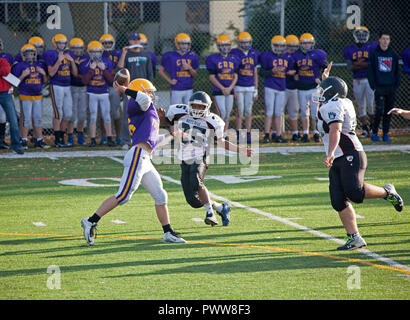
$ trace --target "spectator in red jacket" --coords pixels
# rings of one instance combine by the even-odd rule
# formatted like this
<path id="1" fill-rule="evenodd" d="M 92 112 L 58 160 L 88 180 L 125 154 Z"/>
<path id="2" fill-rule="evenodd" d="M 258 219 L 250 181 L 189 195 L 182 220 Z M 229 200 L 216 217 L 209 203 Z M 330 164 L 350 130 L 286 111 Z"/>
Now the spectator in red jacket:
<path id="1" fill-rule="evenodd" d="M 0 57 L 0 106 L 5 110 L 7 120 L 10 124 L 11 146 L 14 152 L 18 154 L 23 154 L 22 147 L 21 148 L 19 129 L 16 110 L 15 109 L 14 101 L 12 95 L 10 91 L 10 84 L 2 78 L 10 73 L 11 69 L 10 65 L 8 61 Z"/>

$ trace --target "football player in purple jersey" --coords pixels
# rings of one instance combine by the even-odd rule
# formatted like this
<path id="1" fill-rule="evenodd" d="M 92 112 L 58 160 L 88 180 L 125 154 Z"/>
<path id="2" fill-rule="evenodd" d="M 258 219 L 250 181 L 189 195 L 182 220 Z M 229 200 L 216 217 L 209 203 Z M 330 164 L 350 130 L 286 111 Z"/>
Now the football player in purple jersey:
<path id="1" fill-rule="evenodd" d="M 287 140 L 282 137 L 282 118 L 286 102 L 286 75 L 294 75 L 296 72 L 293 67 L 293 61 L 289 55 L 285 54 L 286 46 L 286 41 L 284 37 L 276 34 L 271 40 L 271 47 L 272 51 L 268 51 L 261 54 L 260 59 L 261 68 L 260 73 L 264 77 L 265 97 L 265 112 L 264 129 L 265 135 L 263 139 L 263 143 L 267 143 L 271 141 L 279 143 L 287 142 Z M 269 136 L 272 125 L 272 117 L 274 116 L 274 129 L 271 135 L 271 140 Z"/>
<path id="2" fill-rule="evenodd" d="M 109 90 L 110 110 L 111 118 L 114 123 L 114 127 L 116 136 L 116 143 L 120 145 L 121 127 L 121 95 L 117 92 L 116 92 L 113 87 L 110 83 L 108 90 Z M 118 70 L 117 66 L 123 50 L 115 49 L 115 38 L 110 34 L 103 34 L 100 38 L 100 42 L 103 46 L 103 53 L 102 57 L 107 58 L 112 62 L 113 66 L 112 72 L 114 77 Z M 100 144 L 105 144 L 107 136 L 103 123 L 104 121 L 101 117 L 102 138 L 101 136 Z"/>
<path id="3" fill-rule="evenodd" d="M 110 105 L 108 88 L 110 84 L 112 84 L 114 77 L 112 73 L 113 67 L 112 61 L 108 58 L 102 56 L 103 50 L 102 44 L 98 41 L 91 41 L 87 47 L 89 59 L 80 65 L 80 72 L 82 75 L 83 82 L 87 87 L 87 91 L 89 103 L 89 109 L 90 115 L 89 128 L 91 140 L 89 147 L 96 147 L 96 124 L 98 112 L 98 107 L 100 107 L 101 113 L 104 123 L 105 131 L 107 135 L 107 142 L 108 146 L 114 146 L 115 144 L 112 139 L 112 133 L 110 111 Z"/>
<path id="4" fill-rule="evenodd" d="M 52 122 L 55 136 L 55 147 L 68 147 L 73 145 L 64 143 L 64 135 L 72 116 L 72 109 L 71 80 L 71 76 L 78 76 L 78 68 L 73 58 L 67 51 L 68 40 L 66 36 L 62 34 L 55 34 L 52 39 L 54 50 L 48 50 L 44 53 L 44 57 L 48 70 L 48 74 L 50 78 L 50 91 L 54 115 Z"/>
<path id="5" fill-rule="evenodd" d="M 370 123 L 372 123 L 374 116 L 374 93 L 369 84 L 367 72 L 368 60 L 371 54 L 377 46 L 377 42 L 369 42 L 369 38 L 370 34 L 368 28 L 364 26 L 356 27 L 353 33 L 355 44 L 350 45 L 345 48 L 343 54 L 346 60 L 348 68 L 353 72 L 353 93 L 357 104 L 358 112 L 358 117 L 361 123 L 362 133 L 359 137 L 364 138 L 369 136 L 370 131 L 369 129 L 367 115 L 370 117 Z"/>
<path id="6" fill-rule="evenodd" d="M 68 136 L 67 143 L 73 145 L 74 143 L 74 139 L 73 135 L 74 129 L 74 122 L 77 121 L 76 127 L 77 131 L 77 143 L 81 145 L 86 145 L 83 132 L 84 128 L 84 123 L 87 118 L 87 104 L 86 87 L 83 82 L 81 72 L 76 76 L 72 75 L 71 80 L 71 91 L 73 103 L 73 108 L 72 117 L 69 122 L 67 130 Z M 72 57 L 76 63 L 78 70 L 82 62 L 88 61 L 89 57 L 85 52 L 85 48 L 84 41 L 80 38 L 72 38 L 69 43 L 69 53 Z"/>
<path id="7" fill-rule="evenodd" d="M 299 106 L 298 94 L 297 90 L 296 85 L 295 75 L 286 74 L 286 91 L 285 104 L 287 107 L 288 117 L 292 135 L 292 141 L 295 142 L 300 141 L 301 139 L 298 128 L 298 116 L 300 107 Z M 289 35 L 285 37 L 286 43 L 286 53 L 293 61 L 293 55 L 299 48 L 299 40 L 297 36 L 293 35 Z"/>
<path id="8" fill-rule="evenodd" d="M 187 104 L 189 99 L 193 92 L 193 80 L 196 76 L 199 65 L 199 60 L 197 54 L 191 51 L 191 40 L 188 34 L 180 33 L 176 35 L 174 40 L 176 51 L 171 51 L 167 52 L 162 56 L 161 63 L 158 74 L 170 84 L 170 105 L 180 103 Z"/>
<path id="9" fill-rule="evenodd" d="M 153 151 L 158 144 L 165 141 L 168 142 L 172 135 L 159 135 L 159 127 L 160 123 L 158 113 L 154 105 L 156 89 L 150 81 L 142 78 L 136 78 L 127 87 L 121 86 L 114 82 L 113 86 L 119 92 L 130 97 L 126 107 L 129 124 L 129 129 L 132 142 L 132 146 L 124 157 L 124 168 L 119 189 L 117 193 L 109 197 L 105 200 L 91 217 L 82 219 L 81 224 L 84 230 L 84 235 L 86 242 L 90 245 L 94 245 L 95 231 L 97 224 L 101 218 L 119 205 L 123 205 L 129 201 L 136 190 L 141 185 L 149 192 L 154 200 L 157 217 L 163 229 L 163 242 L 168 243 L 187 243 L 171 228 L 169 213 L 167 204 L 168 200 L 167 193 L 164 189 L 160 175 L 151 162 L 151 156 Z"/>
<path id="10" fill-rule="evenodd" d="M 21 48 L 20 53 L 23 61 L 18 63 L 13 66 L 12 71 L 13 74 L 20 79 L 19 90 L 19 97 L 21 108 L 21 120 L 22 126 L 21 133 L 22 145 L 23 149 L 27 149 L 28 143 L 27 138 L 29 130 L 31 124 L 33 124 L 35 147 L 46 148 L 50 147 L 44 143 L 42 132 L 42 85 L 47 82 L 47 75 L 41 64 L 36 61 L 36 49 L 33 45 L 27 44 Z"/>
<path id="11" fill-rule="evenodd" d="M 143 51 L 150 55 L 152 64 L 153 77 L 155 78 L 156 73 L 156 69 L 158 58 L 153 52 L 147 50 L 148 46 L 148 39 L 146 35 L 142 33 L 140 33 L 140 42 L 143 47 Z"/>
<path id="12" fill-rule="evenodd" d="M 226 132 L 229 126 L 230 115 L 233 107 L 233 91 L 238 79 L 238 72 L 239 62 L 235 56 L 230 54 L 231 48 L 231 40 L 227 35 L 222 35 L 217 38 L 216 43 L 219 53 L 209 55 L 206 60 L 206 68 L 209 73 L 209 79 L 212 85 L 213 98 L 218 117 L 219 115 L 225 123 L 225 127 L 224 132 Z"/>
<path id="13" fill-rule="evenodd" d="M 253 104 L 258 98 L 258 77 L 257 66 L 259 59 L 259 53 L 256 49 L 252 48 L 252 36 L 247 32 L 240 32 L 237 38 L 239 45 L 238 47 L 231 50 L 230 54 L 236 56 L 238 61 L 240 61 L 238 69 L 238 80 L 234 90 L 234 96 L 237 106 L 236 128 L 239 141 L 239 131 L 242 127 L 242 117 L 245 116 L 245 126 L 247 133 L 246 139 L 248 144 L 251 144 L 252 109 Z"/>
<path id="14" fill-rule="evenodd" d="M 317 117 L 317 112 L 318 104 L 312 102 L 311 97 L 316 90 L 317 85 L 320 83 L 320 74 L 327 66 L 327 54 L 322 50 L 314 48 L 315 44 L 315 40 L 312 34 L 308 33 L 303 33 L 300 38 L 300 49 L 295 52 L 293 56 L 297 73 L 296 77 L 297 81 L 298 96 L 301 114 L 301 118 L 303 133 L 302 142 L 309 142 L 309 115 L 311 120 L 310 125 L 314 133 L 313 137 L 315 142 L 319 142 L 320 138 L 319 133 L 316 127 Z"/>

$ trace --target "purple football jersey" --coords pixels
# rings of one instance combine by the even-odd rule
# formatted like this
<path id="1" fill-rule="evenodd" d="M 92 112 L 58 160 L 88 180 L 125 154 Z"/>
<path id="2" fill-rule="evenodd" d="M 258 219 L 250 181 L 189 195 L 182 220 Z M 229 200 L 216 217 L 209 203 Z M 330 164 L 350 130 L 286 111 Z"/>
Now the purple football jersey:
<path id="1" fill-rule="evenodd" d="M 181 55 L 176 51 L 171 51 L 165 53 L 162 57 L 161 66 L 164 66 L 165 71 L 169 73 L 171 79 L 177 79 L 178 82 L 174 85 L 170 85 L 171 90 L 189 90 L 193 88 L 193 78 L 188 70 L 182 70 L 183 62 L 190 65 L 193 69 L 197 69 L 199 66 L 199 61 L 198 57 L 195 53 L 191 51 Z"/>
<path id="2" fill-rule="evenodd" d="M 89 57 L 87 54 L 84 54 L 80 56 L 79 62 L 76 61 L 77 57 L 78 56 L 75 56 L 73 52 L 69 50 L 68 52 L 74 60 L 77 66 L 78 70 L 80 70 L 79 68 L 82 62 L 88 61 Z M 71 85 L 74 86 L 84 86 L 84 84 L 82 81 L 82 77 L 80 71 L 79 71 L 77 76 L 72 75 L 71 80 Z"/>
<path id="3" fill-rule="evenodd" d="M 206 62 L 206 67 L 210 74 L 214 74 L 219 82 L 225 87 L 229 87 L 234 79 L 234 75 L 237 71 L 239 66 L 239 62 L 235 56 L 229 54 L 225 57 L 219 54 L 212 54 L 207 57 Z M 222 93 L 220 89 L 213 85 L 212 84 L 212 89 L 214 93 Z"/>
<path id="4" fill-rule="evenodd" d="M 87 85 L 87 92 L 92 93 L 99 94 L 108 93 L 108 87 L 110 84 L 105 78 L 102 70 L 98 66 L 92 71 L 92 75 L 90 81 Z M 79 72 L 83 75 L 89 73 L 91 60 L 88 57 L 88 60 L 81 63 L 79 68 Z M 112 61 L 105 57 L 101 59 L 105 65 L 108 72 L 112 73 L 113 68 Z"/>
<path id="5" fill-rule="evenodd" d="M 326 54 L 323 50 L 315 49 L 311 51 L 304 54 L 300 49 L 293 54 L 293 58 L 298 71 L 297 73 L 299 78 L 299 82 L 311 83 L 315 83 L 315 78 L 320 78 L 320 74 L 321 68 L 327 66 L 327 61 Z"/>
<path id="6" fill-rule="evenodd" d="M 153 70 L 153 75 L 155 76 L 156 71 L 156 67 L 158 59 L 158 58 L 154 53 L 149 51 L 145 51 L 146 53 L 150 55 L 151 59 L 152 66 Z"/>
<path id="7" fill-rule="evenodd" d="M 269 76 L 265 77 L 264 86 L 275 90 L 284 91 L 286 88 L 286 74 L 289 70 L 293 69 L 293 61 L 288 54 L 284 54 L 280 56 L 277 55 L 271 51 L 267 51 L 262 53 L 260 57 L 260 63 L 261 67 L 267 70 L 271 70 L 273 68 L 280 68 L 278 72 L 273 73 Z"/>
<path id="8" fill-rule="evenodd" d="M 8 61 L 11 66 L 13 65 L 14 60 L 12 55 L 8 53 L 4 52 L 0 52 L 0 58 L 2 58 Z"/>
<path id="9" fill-rule="evenodd" d="M 102 55 L 103 58 L 105 58 L 109 59 L 112 63 L 113 68 L 112 69 L 112 73 L 114 77 L 117 71 L 117 65 L 122 54 L 122 51 L 118 49 L 114 49 L 113 51 L 104 51 Z M 112 87 L 112 84 L 111 85 Z"/>
<path id="10" fill-rule="evenodd" d="M 296 85 L 296 81 L 294 77 L 294 75 L 286 75 L 286 89 L 290 89 L 292 90 L 297 88 Z M 287 53 L 284 54 L 288 56 L 289 66 L 290 66 L 289 69 L 290 70 L 294 69 L 294 57 L 293 59 L 294 52 L 293 54 Z"/>
<path id="11" fill-rule="evenodd" d="M 374 51 L 378 44 L 377 42 L 366 42 L 360 47 L 356 44 L 345 47 L 343 54 L 345 59 L 354 62 L 359 61 L 363 62 L 367 62 L 372 52 Z M 367 68 L 357 70 L 353 71 L 353 78 L 358 79 L 363 78 L 367 78 Z"/>
<path id="12" fill-rule="evenodd" d="M 42 66 L 39 63 L 35 62 L 33 64 L 29 64 L 25 62 L 19 62 L 12 67 L 12 72 L 16 77 L 20 77 L 22 73 L 25 69 L 29 68 L 30 74 L 25 77 L 19 84 L 19 95 L 37 97 L 42 96 L 43 76 L 38 72 L 38 68 Z"/>
<path id="13" fill-rule="evenodd" d="M 152 102 L 150 106 L 146 111 L 143 111 L 139 105 L 134 99 L 130 97 L 128 101 L 127 106 L 128 125 L 131 138 L 132 142 L 132 147 L 140 142 L 147 142 L 153 150 L 157 143 L 158 138 L 159 126 L 159 118 L 156 110 Z"/>
<path id="14" fill-rule="evenodd" d="M 257 66 L 259 57 L 259 52 L 255 49 L 250 49 L 247 54 L 238 48 L 234 48 L 229 52 L 236 57 L 239 62 L 238 71 L 238 80 L 236 85 L 246 87 L 250 87 L 255 85 L 254 80 L 255 67 Z"/>
<path id="15" fill-rule="evenodd" d="M 71 63 L 66 59 L 65 58 L 59 67 L 58 70 L 54 76 L 50 78 L 50 83 L 55 85 L 62 86 L 70 86 L 71 82 Z M 47 66 L 54 66 L 57 61 L 59 52 L 55 50 L 47 50 L 44 54 L 44 59 Z M 66 50 L 65 53 L 69 53 Z"/>

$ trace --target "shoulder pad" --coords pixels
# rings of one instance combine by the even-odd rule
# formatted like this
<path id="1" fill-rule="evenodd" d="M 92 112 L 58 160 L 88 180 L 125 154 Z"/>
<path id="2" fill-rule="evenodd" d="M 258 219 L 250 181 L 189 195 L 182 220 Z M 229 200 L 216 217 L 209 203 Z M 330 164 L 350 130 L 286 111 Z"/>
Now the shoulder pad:
<path id="1" fill-rule="evenodd" d="M 175 105 L 170 105 L 166 113 L 166 118 L 167 118 L 172 122 L 177 114 L 188 114 L 188 105 L 184 104 L 173 104 Z"/>

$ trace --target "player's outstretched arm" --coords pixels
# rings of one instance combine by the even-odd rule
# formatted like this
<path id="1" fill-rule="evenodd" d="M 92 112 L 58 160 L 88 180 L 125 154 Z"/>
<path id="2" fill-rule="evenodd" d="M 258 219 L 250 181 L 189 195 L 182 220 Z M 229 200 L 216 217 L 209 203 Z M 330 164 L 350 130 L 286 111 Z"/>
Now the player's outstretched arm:
<path id="1" fill-rule="evenodd" d="M 248 147 L 244 147 L 234 144 L 223 138 L 217 140 L 219 146 L 220 146 L 226 150 L 239 153 L 240 154 L 248 157 L 252 157 L 254 153 L 254 151 Z"/>

